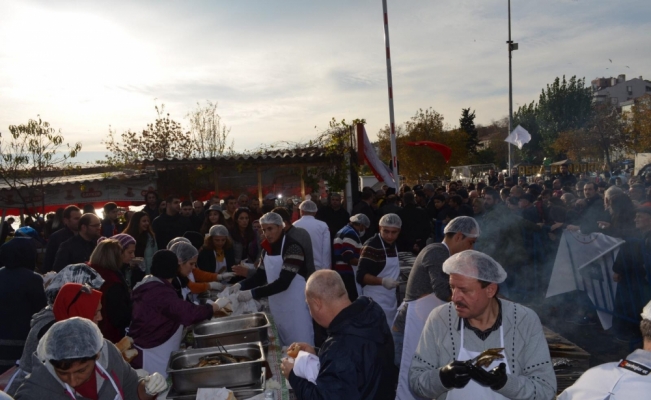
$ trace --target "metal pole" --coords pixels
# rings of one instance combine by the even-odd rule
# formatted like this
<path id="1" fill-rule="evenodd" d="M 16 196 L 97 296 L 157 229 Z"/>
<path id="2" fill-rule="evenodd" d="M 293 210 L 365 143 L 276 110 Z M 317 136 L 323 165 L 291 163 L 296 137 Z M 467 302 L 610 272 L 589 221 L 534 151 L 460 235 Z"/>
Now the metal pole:
<path id="1" fill-rule="evenodd" d="M 512 85 L 512 60 L 513 42 L 511 36 L 511 9 L 510 5 L 512 1 L 508 0 L 508 42 L 509 74 L 509 129 L 508 134 L 510 135 L 513 129 L 512 124 L 513 124 Z M 512 147 L 511 143 L 508 143 L 508 173 L 511 177 L 512 163 Z M 517 181 L 515 184 L 517 185 Z"/>
<path id="2" fill-rule="evenodd" d="M 393 100 L 392 77 L 391 66 L 390 49 L 387 4 L 387 0 L 382 0 L 383 6 L 384 26 L 386 53 L 387 79 L 388 85 L 389 108 L 390 118 L 390 132 L 391 154 L 391 160 L 396 190 L 400 184 L 400 180 L 398 168 L 396 143 L 395 126 Z"/>

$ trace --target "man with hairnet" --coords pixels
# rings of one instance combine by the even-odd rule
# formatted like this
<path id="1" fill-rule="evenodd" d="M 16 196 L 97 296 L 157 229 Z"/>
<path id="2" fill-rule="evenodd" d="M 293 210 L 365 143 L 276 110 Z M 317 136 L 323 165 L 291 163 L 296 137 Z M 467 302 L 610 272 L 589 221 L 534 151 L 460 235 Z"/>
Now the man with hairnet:
<path id="1" fill-rule="evenodd" d="M 331 268 L 331 243 L 330 234 L 328 226 L 325 222 L 315 219 L 318 209 L 316 204 L 310 200 L 304 200 L 299 206 L 301 218 L 292 224 L 296 227 L 302 228 L 306 230 L 310 236 L 313 251 L 314 265 L 316 270 Z"/>
<path id="2" fill-rule="evenodd" d="M 398 279 L 400 271 L 396 241 L 401 230 L 402 222 L 397 214 L 390 213 L 384 215 L 379 222 L 379 233 L 370 238 L 361 250 L 356 278 L 357 283 L 362 286 L 363 295 L 370 297 L 380 305 L 385 313 L 388 326 L 392 325 L 397 309 L 397 302 L 396 289 L 399 285 Z"/>
<path id="3" fill-rule="evenodd" d="M 506 273 L 500 264 L 485 254 L 472 250 L 466 250 L 450 257 L 443 265 L 443 271 L 450 275 L 451 302 L 435 308 L 429 315 L 419 341 L 409 372 L 409 386 L 415 395 L 433 399 L 457 400 L 462 399 L 553 399 L 556 391 L 556 380 L 542 326 L 538 317 L 532 309 L 496 297 L 499 290 L 498 284 L 506 280 Z M 484 355 L 485 366 L 478 366 L 475 361 L 487 349 L 497 349 L 495 358 Z"/>
<path id="4" fill-rule="evenodd" d="M 644 308 L 641 314 L 642 318 L 640 328 L 643 338 L 643 349 L 637 349 L 621 361 L 603 364 L 592 368 L 587 371 L 571 386 L 564 391 L 557 399 L 562 400 L 579 400 L 626 399 L 639 399 L 648 398 L 651 391 L 651 301 Z"/>
<path id="5" fill-rule="evenodd" d="M 91 321 L 83 318 L 75 317 L 54 324 L 40 341 L 36 352 L 33 356 L 33 370 L 15 395 L 15 399 L 33 399 L 66 400 L 82 398 L 104 400 L 122 399 L 127 400 L 151 400 L 167 389 L 167 383 L 160 374 L 156 373 L 140 379 L 135 370 L 125 362 L 119 350 L 111 343 L 103 338 L 99 328 Z"/>
<path id="6" fill-rule="evenodd" d="M 449 275 L 443 271 L 443 264 L 450 256 L 472 248 L 480 233 L 479 225 L 473 217 L 461 216 L 452 220 L 445 226 L 443 243 L 433 243 L 425 247 L 417 257 L 410 272 L 406 289 L 405 302 L 400 306 L 392 327 L 392 331 L 395 347 L 395 363 L 400 369 L 398 392 L 408 398 L 409 389 L 408 374 L 412 359 L 427 317 L 434 308 L 450 301 L 451 293 L 449 282 Z"/>
<path id="7" fill-rule="evenodd" d="M 366 229 L 370 226 L 370 221 L 366 215 L 360 213 L 349 218 L 349 223 L 336 233 L 333 244 L 335 261 L 334 270 L 340 274 L 346 288 L 350 301 L 355 301 L 362 292 L 361 286 L 355 281 L 355 276 L 358 266 L 362 246 L 361 237 L 363 237 Z"/>
<path id="8" fill-rule="evenodd" d="M 283 231 L 284 223 L 282 217 L 273 211 L 265 214 L 259 219 L 265 238 L 261 245 L 262 249 L 260 264 L 253 275 L 241 282 L 235 285 L 230 289 L 238 293 L 238 301 L 246 301 L 268 297 L 270 310 L 278 329 L 281 344 L 287 346 L 295 342 L 304 342 L 314 346 L 314 335 L 312 321 L 305 299 L 305 290 L 308 273 L 305 261 L 305 253 L 302 246 Z"/>

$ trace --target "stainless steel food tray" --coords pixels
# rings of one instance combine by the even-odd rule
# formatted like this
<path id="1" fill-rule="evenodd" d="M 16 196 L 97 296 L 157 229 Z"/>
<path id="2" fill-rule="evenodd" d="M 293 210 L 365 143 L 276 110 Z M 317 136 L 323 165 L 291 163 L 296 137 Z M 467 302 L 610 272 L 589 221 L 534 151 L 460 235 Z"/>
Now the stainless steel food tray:
<path id="1" fill-rule="evenodd" d="M 253 361 L 248 361 L 230 364 L 192 368 L 186 366 L 198 364 L 200 358 L 206 356 L 223 352 L 218 348 L 206 348 L 185 350 L 172 353 L 168 364 L 167 371 L 172 380 L 174 389 L 180 394 L 195 393 L 200 388 L 227 387 L 227 388 L 252 385 L 258 382 L 266 359 L 261 342 L 230 345 L 224 345 L 227 352 L 235 356 L 247 356 Z"/>
<path id="2" fill-rule="evenodd" d="M 259 382 L 252 385 L 235 387 L 229 388 L 238 400 L 245 400 L 258 395 L 264 393 L 266 389 L 265 367 L 263 367 Z M 196 392 L 184 394 L 179 393 L 173 385 L 173 383 L 166 397 L 169 400 L 196 400 Z"/>
<path id="3" fill-rule="evenodd" d="M 256 342 L 261 342 L 264 347 L 268 347 L 269 341 L 268 336 L 269 320 L 264 313 L 248 314 L 218 318 L 195 325 L 193 329 L 194 342 L 195 348 L 215 347 L 220 343 L 223 345 Z"/>

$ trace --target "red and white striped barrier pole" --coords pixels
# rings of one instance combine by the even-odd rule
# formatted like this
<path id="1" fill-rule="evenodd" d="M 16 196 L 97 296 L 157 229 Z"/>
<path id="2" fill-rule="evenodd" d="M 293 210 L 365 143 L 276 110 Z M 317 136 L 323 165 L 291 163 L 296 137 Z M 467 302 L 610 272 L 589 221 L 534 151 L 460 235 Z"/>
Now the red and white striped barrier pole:
<path id="1" fill-rule="evenodd" d="M 397 155 L 395 125 L 393 101 L 392 73 L 391 70 L 390 45 L 388 21 L 387 0 L 382 0 L 383 6 L 384 26 L 386 53 L 387 79 L 388 85 L 389 108 L 390 118 L 390 132 L 391 154 L 391 160 L 396 190 L 399 188 L 400 184 Z"/>

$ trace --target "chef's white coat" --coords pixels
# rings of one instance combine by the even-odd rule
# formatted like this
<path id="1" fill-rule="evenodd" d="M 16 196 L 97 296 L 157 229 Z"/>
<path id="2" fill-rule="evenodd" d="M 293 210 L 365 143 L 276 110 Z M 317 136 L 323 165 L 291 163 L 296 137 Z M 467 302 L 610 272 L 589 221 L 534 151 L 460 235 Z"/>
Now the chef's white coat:
<path id="1" fill-rule="evenodd" d="M 318 220 L 313 216 L 304 215 L 292 225 L 305 229 L 309 234 L 311 239 L 313 250 L 313 254 L 315 270 L 326 269 L 331 269 L 331 248 L 329 228 L 326 223 Z"/>
<path id="2" fill-rule="evenodd" d="M 624 360 L 600 365 L 590 369 L 583 374 L 575 384 L 568 388 L 559 396 L 557 400 L 607 400 L 630 399 L 645 399 L 651 397 L 651 351 L 637 349 Z"/>

